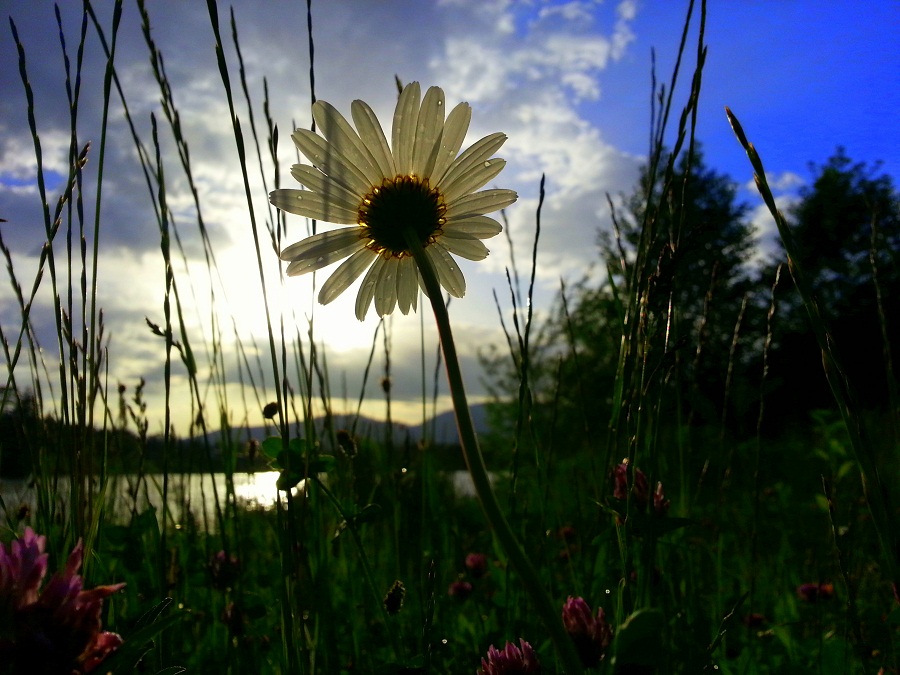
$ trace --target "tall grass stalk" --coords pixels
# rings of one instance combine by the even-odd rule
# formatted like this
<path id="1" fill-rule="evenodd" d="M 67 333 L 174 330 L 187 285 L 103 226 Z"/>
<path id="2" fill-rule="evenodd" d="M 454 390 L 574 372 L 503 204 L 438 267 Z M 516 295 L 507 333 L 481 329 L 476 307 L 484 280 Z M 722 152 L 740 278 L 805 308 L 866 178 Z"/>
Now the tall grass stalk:
<path id="1" fill-rule="evenodd" d="M 600 347 L 583 343 L 582 285 L 560 284 L 559 324 L 548 328 L 535 305 L 540 230 L 549 224 L 542 179 L 529 277 L 520 278 L 509 222 L 502 213 L 511 260 L 506 276 L 513 317 L 505 319 L 495 292 L 509 371 L 502 385 L 510 414 L 500 442 L 475 433 L 445 299 L 426 257 L 418 258 L 441 341 L 431 349 L 421 316 L 418 360 L 423 434 L 419 445 L 402 436 L 397 391 L 382 391 L 390 425 L 384 435 L 363 421 L 363 404 L 384 369 L 385 385 L 402 373 L 391 320 L 375 325 L 358 397 L 343 386 L 314 304 L 305 317 L 277 306 L 275 291 L 284 281 L 278 256 L 288 224 L 262 194 L 280 186 L 283 155 L 268 86 L 241 47 L 240 4 L 225 16 L 216 0 L 208 0 L 209 33 L 218 70 L 252 244 L 246 287 L 265 311 L 266 335 L 256 341 L 228 305 L 217 243 L 182 92 L 167 72 L 154 2 L 134 1 L 155 103 L 153 113 L 139 112 L 120 61 L 129 13 L 122 0 L 102 6 L 86 0 L 70 35 L 64 33 L 65 4 L 54 13 L 60 51 L 49 54 L 65 90 L 62 182 L 55 188 L 29 38 L 9 20 L 34 160 L 43 245 L 27 272 L 20 253 L 0 229 L 14 321 L 0 325 L 6 377 L 0 392 L 0 416 L 17 415 L 17 445 L 0 445 L 3 461 L 24 448 L 37 494 L 30 514 L 13 489 L 0 495 L 3 544 L 26 524 L 48 535 L 51 566 L 58 566 L 79 537 L 87 543 L 84 573 L 88 586 L 127 580 L 126 589 L 109 599 L 102 621 L 127 641 L 105 665 L 112 672 L 204 672 L 284 674 L 421 672 L 438 675 L 473 672 L 488 645 L 523 637 L 541 653 L 545 673 L 579 673 L 583 666 L 560 620 L 559 598 L 576 594 L 604 608 L 616 635 L 597 671 L 608 674 L 655 666 L 657 672 L 866 672 L 897 667 L 897 615 L 885 613 L 884 576 L 897 583 L 898 530 L 888 477 L 872 450 L 830 336 L 808 292 L 804 296 L 843 421 L 818 416 L 813 439 L 769 445 L 761 425 L 768 414 L 769 359 L 777 318 L 772 291 L 761 359 L 756 436 L 739 443 L 728 436 L 744 354 L 743 333 L 767 308 L 745 296 L 733 328 L 714 335 L 716 278 L 693 279 L 709 293 L 699 324 L 689 325 L 673 291 L 656 283 L 661 259 L 683 248 L 692 223 L 668 217 L 688 198 L 706 48 L 706 3 L 689 2 L 671 79 L 659 85 L 653 56 L 648 180 L 636 248 L 608 195 L 614 231 L 607 270 L 610 347 L 610 416 L 598 420 L 588 366 Z M 109 249 L 112 143 L 121 130 L 146 188 L 142 196 L 158 229 L 157 306 L 146 318 L 160 368 L 155 381 L 116 382 L 100 269 Z M 238 502 L 237 469 L 246 442 L 296 481 L 279 489 L 271 512 Z M 644 530 L 632 489 L 620 512 L 612 507 L 610 470 L 627 457 L 629 489 L 641 467 L 649 484 L 665 480 L 673 512 Z M 446 369 L 464 457 L 481 504 L 452 490 L 449 478 L 459 452 L 437 437 L 440 369 Z M 705 429 L 691 406 L 699 366 L 721 344 L 728 348 L 722 413 Z M 778 473 L 776 454 L 812 452 L 829 456 L 813 496 L 800 494 L 811 470 Z M 805 603 L 794 590 L 801 575 L 844 582 L 847 603 Z M 776 210 L 758 155 L 731 116 L 791 257 L 791 272 L 804 290 L 785 221 Z M 880 284 L 879 234 L 873 227 L 870 257 L 889 372 L 888 300 Z M 317 99 L 311 0 L 306 1 L 309 97 Z M 861 471 L 867 507 L 846 496 L 847 465 Z M 392 615 L 383 600 L 394 579 L 406 586 L 405 605 Z M 164 422 L 148 409 L 148 391 L 166 387 Z M 90 48 L 99 49 L 103 85 L 89 89 Z M 186 439 L 172 427 L 177 405 L 190 411 Z M 487 553 L 487 564 L 477 577 L 465 561 L 468 552 Z M 885 563 L 878 572 L 865 553 L 877 537 Z M 200 505 L 188 490 L 198 472 L 206 473 Z M 135 474 L 118 475 L 125 448 L 133 452 Z M 273 437 L 256 446 L 250 428 L 260 421 Z M 575 363 L 574 397 L 565 392 L 567 364 Z M 675 180 L 678 156 L 689 157 L 684 183 Z M 686 358 L 680 351 L 685 334 L 699 346 Z M 574 450 L 559 441 L 563 431 L 578 437 Z M 712 486 L 715 469 L 725 470 L 722 487 Z M 892 418 L 896 425 L 896 387 L 891 379 Z M 333 406 L 339 388 L 347 415 Z"/>
<path id="2" fill-rule="evenodd" d="M 788 257 L 788 267 L 801 298 L 820 349 L 824 371 L 847 431 L 862 481 L 863 491 L 880 544 L 888 575 L 893 583 L 895 597 L 900 604 L 900 525 L 891 501 L 888 484 L 882 479 L 871 441 L 867 437 L 859 413 L 855 394 L 839 358 L 836 345 L 822 317 L 817 303 L 798 260 L 797 246 L 786 220 L 778 208 L 768 183 L 762 161 L 754 145 L 749 142 L 743 129 L 734 113 L 726 107 L 726 115 L 739 142 L 746 152 L 753 169 L 756 186 L 776 224 L 783 245 Z"/>
<path id="3" fill-rule="evenodd" d="M 672 389 L 669 381 L 679 362 L 678 346 L 672 339 L 679 321 L 679 309 L 674 303 L 672 291 L 666 298 L 657 301 L 652 282 L 657 261 L 650 254 L 662 245 L 665 254 L 674 255 L 680 241 L 681 231 L 661 231 L 656 215 L 666 208 L 665 197 L 672 191 L 683 196 L 685 187 L 673 184 L 675 164 L 687 140 L 688 158 L 693 152 L 697 109 L 706 55 L 705 37 L 706 1 L 700 3 L 695 64 L 687 101 L 679 117 L 672 149 L 668 152 L 665 166 L 659 166 L 666 154 L 668 124 L 694 14 L 695 2 L 689 2 L 678 51 L 669 86 L 656 89 L 655 69 L 652 78 L 650 151 L 644 213 L 634 259 L 623 267 L 624 287 L 617 291 L 622 300 L 622 336 L 614 387 L 605 466 L 626 457 L 630 482 L 636 463 L 646 467 L 648 485 L 655 486 L 660 467 L 659 432 L 664 396 L 679 396 L 678 389 Z M 654 605 L 649 586 L 656 555 L 656 537 L 651 533 L 643 542 L 633 537 L 627 523 L 619 538 L 624 575 L 618 597 L 626 615 L 641 607 Z M 678 432 L 680 488 L 686 492 L 686 455 L 681 447 L 684 425 L 679 416 Z M 664 317 L 652 318 L 649 309 L 651 301 L 664 302 L 668 308 Z M 633 570 L 637 570 L 637 585 L 627 581 Z M 656 193 L 658 171 L 662 176 L 662 188 Z M 627 509 L 631 512 L 631 494 L 629 490 Z M 648 355 L 661 354 L 651 362 Z"/>

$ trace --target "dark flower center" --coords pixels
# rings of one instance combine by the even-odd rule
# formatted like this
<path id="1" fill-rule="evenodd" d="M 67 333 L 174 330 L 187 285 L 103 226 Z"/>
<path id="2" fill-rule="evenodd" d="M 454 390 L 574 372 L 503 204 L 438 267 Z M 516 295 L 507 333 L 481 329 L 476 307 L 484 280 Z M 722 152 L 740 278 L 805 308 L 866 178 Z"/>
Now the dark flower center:
<path id="1" fill-rule="evenodd" d="M 379 253 L 388 252 L 391 256 L 400 257 L 410 254 L 405 232 L 410 231 L 423 247 L 432 243 L 440 233 L 445 221 L 446 206 L 440 192 L 430 186 L 428 179 L 420 179 L 414 176 L 398 176 L 393 179 L 385 179 L 380 186 L 373 188 L 363 199 L 359 208 L 359 224 L 366 229 L 370 241 L 367 247 Z"/>

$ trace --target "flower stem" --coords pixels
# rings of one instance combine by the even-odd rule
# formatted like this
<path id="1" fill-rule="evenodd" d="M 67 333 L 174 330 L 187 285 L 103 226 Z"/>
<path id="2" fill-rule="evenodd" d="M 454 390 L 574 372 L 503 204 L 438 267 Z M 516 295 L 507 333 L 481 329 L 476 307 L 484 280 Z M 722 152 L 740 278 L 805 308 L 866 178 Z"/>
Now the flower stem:
<path id="1" fill-rule="evenodd" d="M 463 456 L 485 516 L 509 559 L 522 579 L 525 588 L 551 637 L 566 673 L 580 675 L 583 671 L 580 660 L 561 620 L 561 613 L 554 608 L 537 572 L 525 555 L 497 502 L 479 446 L 467 400 L 449 318 L 436 272 L 430 259 L 412 231 L 406 230 L 406 240 L 421 275 L 434 312 L 445 362 Z"/>

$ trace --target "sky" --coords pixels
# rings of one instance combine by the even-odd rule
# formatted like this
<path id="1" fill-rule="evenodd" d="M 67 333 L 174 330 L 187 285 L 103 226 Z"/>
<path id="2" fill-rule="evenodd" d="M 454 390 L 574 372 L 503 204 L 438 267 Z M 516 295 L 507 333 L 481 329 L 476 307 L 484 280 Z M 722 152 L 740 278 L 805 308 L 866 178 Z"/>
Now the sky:
<path id="1" fill-rule="evenodd" d="M 486 242 L 492 253 L 483 263 L 461 262 L 469 291 L 449 307 L 469 392 L 474 402 L 487 394 L 479 356 L 492 348 L 506 352 L 500 317 L 511 328 L 512 308 L 506 274 L 513 259 L 525 283 L 530 272 L 539 180 L 547 176 L 537 261 L 534 309 L 538 318 L 549 310 L 561 286 L 597 273 L 597 232 L 611 226 L 606 197 L 630 193 L 649 148 L 651 50 L 655 55 L 658 83 L 669 82 L 688 3 L 671 0 L 434 0 L 312 0 L 315 94 L 348 115 L 352 99 L 368 101 L 387 128 L 396 98 L 396 80 L 443 87 L 449 105 L 468 100 L 474 112 L 465 146 L 497 130 L 509 137 L 498 153 L 508 164 L 492 185 L 518 190 L 520 200 L 507 210 L 508 232 Z M 882 162 L 881 171 L 900 177 L 900 77 L 900 3 L 891 1 L 731 0 L 709 3 L 705 40 L 708 48 L 696 131 L 708 166 L 733 178 L 757 225 L 761 256 L 770 250 L 774 225 L 753 191 L 750 165 L 727 124 L 723 107 L 730 106 L 761 155 L 781 203 L 786 207 L 813 175 L 809 163 L 822 164 L 842 145 L 853 161 Z M 191 344 L 203 354 L 213 331 L 220 331 L 223 397 L 215 397 L 208 366 L 200 365 L 207 410 L 223 407 L 233 424 L 262 424 L 260 406 L 241 384 L 239 345 L 252 361 L 268 362 L 267 324 L 249 213 L 205 2 L 149 0 L 146 6 L 180 117 L 217 270 L 208 274 L 195 209 L 160 102 L 136 3 L 125 2 L 115 63 L 138 134 L 151 149 L 151 114 L 157 119 L 169 204 L 186 254 L 174 263 Z M 92 141 L 83 194 L 89 250 L 98 245 L 98 303 L 103 309 L 111 393 L 119 382 L 131 389 L 144 377 L 151 433 L 162 430 L 164 344 L 145 323 L 163 324 L 164 271 L 154 207 L 120 102 L 113 98 L 105 148 L 99 233 L 94 230 L 105 58 L 90 23 L 84 50 L 77 125 L 80 142 Z M 422 417 L 422 344 L 430 398 L 437 342 L 430 311 L 389 317 L 381 331 L 373 308 L 362 324 L 352 315 L 357 285 L 328 306 L 316 306 L 312 276 L 278 279 L 279 261 L 265 237 L 275 166 L 264 157 L 262 175 L 252 170 L 251 195 L 263 242 L 262 266 L 269 291 L 269 315 L 307 338 L 308 317 L 314 317 L 314 341 L 326 356 L 335 411 L 350 412 L 363 389 L 365 414 L 383 418 L 384 335 L 390 343 L 393 418 L 415 424 Z M 293 126 L 310 126 L 310 64 L 305 2 L 235 0 L 233 4 L 255 123 L 262 125 L 265 79 L 272 116 L 280 132 L 278 167 L 285 187 L 294 187 L 288 169 L 297 160 L 287 138 Z M 20 286 L 31 289 L 46 236 L 37 184 L 35 154 L 10 22 L 0 28 L 0 219 L 0 229 Z M 12 18 L 24 49 L 52 210 L 66 170 L 70 124 L 62 52 L 52 3 L 44 0 L 0 0 L 0 15 Z M 45 272 L 31 318 L 51 372 L 56 368 L 55 327 L 49 273 Z M 0 321 L 6 340 L 14 344 L 22 322 L 11 285 L 6 278 L 0 285 Z M 172 381 L 174 425 L 183 434 L 192 415 L 183 368 L 175 366 Z M 62 2 L 61 10 L 66 46 L 74 69 L 81 23 L 81 2 Z M 674 106 L 680 112 L 696 56 L 696 13 Z M 220 2 L 220 19 L 232 83 L 237 88 L 237 58 L 230 37 L 228 6 Z M 307 222 L 289 215 L 286 245 L 306 236 Z M 258 375 L 261 403 L 274 399 L 272 376 L 268 371 Z M 112 2 L 95 2 L 99 19 L 110 36 Z M 237 114 L 249 138 L 249 109 L 239 95 Z M 367 386 L 361 384 L 373 342 L 377 348 Z M 52 245 L 60 262 L 65 258 L 65 239 L 60 234 Z M 31 375 L 19 365 L 16 380 L 27 383 Z M 450 407 L 442 383 L 438 409 Z M 319 287 L 332 268 L 315 277 Z"/>

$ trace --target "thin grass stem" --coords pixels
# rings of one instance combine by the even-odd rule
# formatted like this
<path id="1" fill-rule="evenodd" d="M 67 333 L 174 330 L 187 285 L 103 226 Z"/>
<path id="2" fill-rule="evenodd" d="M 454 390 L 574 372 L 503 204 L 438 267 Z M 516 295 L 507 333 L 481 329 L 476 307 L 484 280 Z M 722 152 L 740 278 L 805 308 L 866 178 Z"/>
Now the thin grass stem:
<path id="1" fill-rule="evenodd" d="M 408 230 L 405 234 L 408 247 L 415 259 L 434 312 L 444 356 L 448 381 L 454 407 L 462 452 L 477 495 L 489 524 L 507 556 L 522 579 L 522 583 L 553 642 L 566 673 L 576 675 L 582 674 L 582 666 L 573 644 L 562 624 L 558 612 L 553 606 L 540 577 L 523 551 L 499 506 L 480 450 L 465 392 L 464 384 L 447 311 L 442 301 L 441 287 L 430 260 L 413 232 Z"/>

